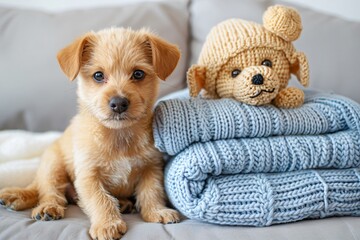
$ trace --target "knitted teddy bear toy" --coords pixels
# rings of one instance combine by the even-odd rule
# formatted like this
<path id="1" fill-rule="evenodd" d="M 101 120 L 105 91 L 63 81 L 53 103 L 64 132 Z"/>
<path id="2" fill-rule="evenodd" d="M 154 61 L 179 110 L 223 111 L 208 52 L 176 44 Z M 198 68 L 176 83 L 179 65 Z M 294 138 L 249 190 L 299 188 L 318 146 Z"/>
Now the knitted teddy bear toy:
<path id="1" fill-rule="evenodd" d="M 285 108 L 295 108 L 301 106 L 304 101 L 304 92 L 298 88 L 287 87 L 291 73 L 296 75 L 300 83 L 304 86 L 308 86 L 309 76 L 309 70 L 306 56 L 301 52 L 297 52 L 291 42 L 299 38 L 302 29 L 301 18 L 295 9 L 283 6 L 277 5 L 268 8 L 263 17 L 263 25 L 239 19 L 230 19 L 220 23 L 211 30 L 202 49 L 198 62 L 189 69 L 187 75 L 188 84 L 191 96 L 196 97 L 202 89 L 204 98 L 233 98 L 241 102 L 253 105 L 261 105 L 271 103 L 278 107 Z"/>

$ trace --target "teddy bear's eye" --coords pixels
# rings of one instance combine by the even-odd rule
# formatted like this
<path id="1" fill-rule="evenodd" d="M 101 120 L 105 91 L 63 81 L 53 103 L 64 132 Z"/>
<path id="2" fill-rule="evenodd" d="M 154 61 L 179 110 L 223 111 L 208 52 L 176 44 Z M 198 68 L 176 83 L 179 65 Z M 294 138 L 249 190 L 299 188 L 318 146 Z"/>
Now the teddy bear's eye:
<path id="1" fill-rule="evenodd" d="M 234 78 L 238 76 L 241 72 L 241 70 L 239 69 L 234 69 L 231 73 L 232 78 Z"/>
<path id="2" fill-rule="evenodd" d="M 266 59 L 262 62 L 262 65 L 266 66 L 271 68 L 272 66 L 272 62 L 270 60 Z"/>

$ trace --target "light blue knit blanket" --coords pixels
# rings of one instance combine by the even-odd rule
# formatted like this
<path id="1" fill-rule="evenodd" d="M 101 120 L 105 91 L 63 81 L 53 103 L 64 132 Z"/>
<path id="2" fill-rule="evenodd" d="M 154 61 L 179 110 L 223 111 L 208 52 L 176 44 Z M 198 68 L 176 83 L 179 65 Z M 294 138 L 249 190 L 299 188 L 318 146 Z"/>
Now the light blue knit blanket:
<path id="1" fill-rule="evenodd" d="M 174 99 L 160 102 L 155 109 L 154 126 L 155 145 L 162 151 L 174 156 L 168 162 L 165 173 L 165 187 L 171 203 L 187 217 L 217 224 L 263 226 L 300 220 L 306 218 L 316 218 L 337 215 L 360 215 L 360 105 L 343 97 L 327 94 L 313 94 L 307 92 L 305 103 L 300 109 L 279 109 L 272 106 L 255 107 L 243 104 L 230 99 L 213 100 L 195 99 Z"/>

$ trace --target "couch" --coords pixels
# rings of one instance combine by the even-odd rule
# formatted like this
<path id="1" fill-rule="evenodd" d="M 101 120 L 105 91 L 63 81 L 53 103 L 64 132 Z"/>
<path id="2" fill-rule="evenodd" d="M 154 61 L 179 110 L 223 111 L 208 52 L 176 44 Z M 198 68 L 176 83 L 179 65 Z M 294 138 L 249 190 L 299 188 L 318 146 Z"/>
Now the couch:
<path id="1" fill-rule="evenodd" d="M 235 17 L 261 22 L 262 14 L 268 6 L 279 3 L 296 7 L 302 16 L 304 30 L 300 39 L 295 42 L 296 47 L 307 54 L 310 64 L 310 88 L 344 95 L 360 103 L 360 78 L 357 73 L 360 51 L 360 23 L 279 1 L 265 0 L 189 0 L 160 0 L 141 3 L 131 3 L 121 6 L 69 11 L 53 13 L 42 11 L 0 6 L 0 97 L 0 188 L 8 186 L 24 186 L 30 182 L 34 175 L 42 149 L 62 132 L 76 112 L 76 83 L 68 81 L 59 68 L 55 57 L 58 50 L 68 44 L 77 36 L 91 30 L 97 30 L 112 26 L 121 26 L 135 28 L 148 27 L 164 38 L 178 45 L 183 55 L 176 70 L 166 82 L 161 83 L 159 98 L 186 87 L 185 77 L 187 68 L 196 61 L 207 34 L 213 25 L 225 19 Z M 352 217 L 336 217 L 319 220 L 308 220 L 262 228 L 221 226 L 185 219 L 179 224 L 166 225 L 143 222 L 138 214 L 123 215 L 130 228 L 123 239 L 303 239 L 360 239 L 360 218 Z M 29 218 L 31 211 L 12 212 L 0 207 L 0 239 L 89 239 L 88 231 L 90 223 L 85 214 L 76 205 L 69 205 L 63 220 L 48 222 L 37 222 Z M 10 144 L 18 145 L 15 151 L 20 151 L 19 140 L 7 141 L 13 135 L 25 136 L 29 139 L 44 139 L 42 134 L 34 134 L 30 132 L 47 132 L 47 142 L 31 154 L 26 156 L 17 154 L 11 157 L 5 154 L 4 146 Z M 292 79 L 291 84 L 297 85 L 296 81 Z"/>

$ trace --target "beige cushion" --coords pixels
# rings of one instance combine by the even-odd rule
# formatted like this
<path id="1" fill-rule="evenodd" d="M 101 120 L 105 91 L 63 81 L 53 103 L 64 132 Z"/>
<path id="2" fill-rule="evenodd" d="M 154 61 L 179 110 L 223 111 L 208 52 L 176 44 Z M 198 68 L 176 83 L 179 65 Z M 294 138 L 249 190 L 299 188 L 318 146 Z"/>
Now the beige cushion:
<path id="1" fill-rule="evenodd" d="M 299 39 L 295 43 L 296 48 L 300 51 L 305 52 L 309 60 L 310 68 L 310 88 L 328 92 L 329 91 L 344 95 L 360 102 L 360 77 L 357 71 L 359 63 L 358 56 L 360 56 L 360 23 L 347 21 L 340 18 L 280 1 L 258 0 L 242 0 L 244 1 L 232 0 L 221 1 L 215 0 L 193 0 L 190 7 L 191 21 L 191 32 L 193 37 L 191 41 L 191 52 L 190 63 L 196 63 L 202 46 L 211 27 L 224 20 L 230 18 L 240 18 L 257 22 L 262 23 L 262 16 L 267 7 L 273 4 L 280 4 L 293 6 L 297 8 L 302 16 L 303 28 L 303 32 Z M 290 84 L 299 86 L 294 77 Z"/>
<path id="2" fill-rule="evenodd" d="M 130 27 L 137 29 L 144 27 L 148 27 L 156 33 L 179 46 L 182 53 L 182 57 L 176 70 L 165 83 L 161 84 L 160 96 L 184 87 L 187 55 L 188 15 L 186 1 L 175 1 L 161 2 L 138 3 L 112 8 L 81 10 L 71 11 L 60 13 L 49 13 L 33 10 L 25 10 L 0 7 L 0 71 L 1 75 L 0 86 L 0 129 L 19 128 L 33 131 L 62 130 L 68 125 L 71 118 L 76 112 L 76 84 L 69 81 L 61 71 L 56 60 L 56 55 L 59 50 L 71 42 L 78 36 L 90 30 L 99 30 L 107 27 L 116 26 Z"/>
<path id="3" fill-rule="evenodd" d="M 227 226 L 206 223 L 195 220 L 185 219 L 177 224 L 171 224 L 147 223 L 142 220 L 139 214 L 123 214 L 123 218 L 128 226 L 128 231 L 121 240 L 232 240 L 335 240 L 358 240 L 360 237 L 360 217 L 336 217 L 313 220 L 307 220 L 286 224 L 280 224 L 267 227 Z M 65 218 L 60 220 L 52 221 L 35 221 L 30 218 L 31 210 L 21 211 L 8 211 L 4 208 L 0 206 L 0 239 L 9 240 L 40 240 L 44 239 L 69 240 L 91 240 L 88 232 L 90 227 L 90 223 L 89 219 L 78 206 L 69 205 L 65 211 Z"/>

